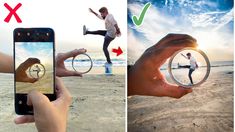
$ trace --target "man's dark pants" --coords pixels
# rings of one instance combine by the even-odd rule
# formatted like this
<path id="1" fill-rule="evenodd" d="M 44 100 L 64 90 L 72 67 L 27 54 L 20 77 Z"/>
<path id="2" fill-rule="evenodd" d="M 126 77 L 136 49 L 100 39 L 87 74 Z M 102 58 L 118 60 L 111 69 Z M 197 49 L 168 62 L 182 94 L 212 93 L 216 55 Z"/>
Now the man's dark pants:
<path id="1" fill-rule="evenodd" d="M 110 57 L 108 50 L 108 47 L 111 41 L 115 39 L 113 38 L 112 38 L 105 34 L 108 32 L 105 30 L 98 30 L 96 31 L 89 31 L 85 32 L 88 34 L 99 35 L 104 36 L 103 51 L 106 57 L 106 59 L 108 63 L 112 63 Z"/>

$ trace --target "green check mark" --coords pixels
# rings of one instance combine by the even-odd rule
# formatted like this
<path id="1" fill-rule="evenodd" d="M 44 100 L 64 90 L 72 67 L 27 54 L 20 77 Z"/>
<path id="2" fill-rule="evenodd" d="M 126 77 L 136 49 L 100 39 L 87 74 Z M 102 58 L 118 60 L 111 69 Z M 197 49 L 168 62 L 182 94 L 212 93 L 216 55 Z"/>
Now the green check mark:
<path id="1" fill-rule="evenodd" d="M 151 6 L 151 3 L 149 2 L 145 4 L 143 9 L 138 19 L 137 16 L 134 15 L 132 18 L 133 23 L 137 26 L 139 26 L 143 23 L 144 17 L 148 8 Z"/>

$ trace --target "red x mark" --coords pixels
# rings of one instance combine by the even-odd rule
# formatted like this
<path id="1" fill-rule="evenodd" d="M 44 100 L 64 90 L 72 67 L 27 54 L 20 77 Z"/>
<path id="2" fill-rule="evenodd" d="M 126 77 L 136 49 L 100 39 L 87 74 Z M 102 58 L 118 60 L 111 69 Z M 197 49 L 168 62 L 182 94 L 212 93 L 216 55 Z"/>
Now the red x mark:
<path id="1" fill-rule="evenodd" d="M 13 9 L 6 3 L 3 5 L 10 11 L 8 15 L 4 20 L 5 22 L 9 23 L 9 22 L 13 14 L 14 16 L 15 17 L 17 22 L 20 23 L 22 23 L 22 21 L 19 16 L 18 16 L 16 12 L 22 5 L 21 3 L 18 3 L 14 9 Z"/>

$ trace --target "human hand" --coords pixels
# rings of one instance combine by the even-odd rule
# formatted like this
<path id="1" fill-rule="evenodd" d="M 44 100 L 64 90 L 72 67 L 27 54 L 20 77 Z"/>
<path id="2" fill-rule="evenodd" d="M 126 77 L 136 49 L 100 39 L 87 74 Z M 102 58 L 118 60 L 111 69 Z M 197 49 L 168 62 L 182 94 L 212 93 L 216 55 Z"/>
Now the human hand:
<path id="1" fill-rule="evenodd" d="M 56 78 L 56 91 L 57 99 L 54 101 L 50 102 L 50 101 L 46 96 L 39 92 L 35 90 L 30 92 L 28 95 L 27 99 L 27 103 L 29 106 L 33 106 L 34 114 L 35 115 L 25 115 L 15 118 L 14 122 L 17 124 L 29 123 L 34 122 L 39 132 L 65 132 L 66 130 L 67 115 L 72 99 L 71 101 L 71 96 L 69 92 L 64 85 L 62 81 L 58 78 Z"/>
<path id="2" fill-rule="evenodd" d="M 196 69 L 199 68 L 198 64 L 196 62 Z"/>
<path id="3" fill-rule="evenodd" d="M 116 33 L 119 37 L 121 34 L 120 30 L 121 29 L 117 28 Z"/>
<path id="4" fill-rule="evenodd" d="M 64 63 L 65 60 L 71 57 L 74 57 L 80 54 L 85 53 L 86 53 L 86 49 L 76 49 L 69 52 L 65 53 L 59 53 L 56 58 L 56 75 L 60 77 L 73 76 L 80 76 L 81 78 L 82 74 L 80 72 L 67 70 Z"/>
<path id="5" fill-rule="evenodd" d="M 146 50 L 143 54 L 136 62 L 133 67 L 129 69 L 128 74 L 128 95 L 139 95 L 160 96 L 158 97 L 165 96 L 179 98 L 183 96 L 188 93 L 192 92 L 192 89 L 188 89 L 184 88 L 183 87 L 168 83 L 163 75 L 160 70 L 161 65 L 163 65 L 169 57 L 170 57 L 176 52 L 184 48 L 189 47 L 197 47 L 196 39 L 188 35 L 182 34 L 169 34 L 163 38 L 156 44 Z"/>
<path id="6" fill-rule="evenodd" d="M 33 83 L 39 80 L 35 78 L 33 78 L 28 77 L 27 73 L 26 75 L 26 70 L 30 67 L 35 64 L 39 64 L 40 62 L 40 60 L 36 58 L 28 58 L 25 62 L 21 63 L 17 69 L 16 68 L 15 74 L 16 82 L 28 82 Z"/>

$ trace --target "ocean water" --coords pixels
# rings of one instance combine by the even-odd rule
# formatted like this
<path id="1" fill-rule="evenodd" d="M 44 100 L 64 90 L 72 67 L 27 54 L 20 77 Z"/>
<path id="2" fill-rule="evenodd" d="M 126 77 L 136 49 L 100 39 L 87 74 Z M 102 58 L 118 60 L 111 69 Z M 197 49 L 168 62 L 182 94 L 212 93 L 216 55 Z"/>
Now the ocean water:
<path id="1" fill-rule="evenodd" d="M 104 74 L 105 72 L 105 67 L 106 59 L 102 59 L 102 57 L 92 56 L 91 55 L 93 65 L 92 69 L 86 74 Z M 75 59 L 74 60 L 74 67 L 76 71 L 80 72 L 84 72 L 88 71 L 91 65 L 91 62 L 89 58 L 87 57 L 80 57 Z M 120 59 L 114 58 L 116 59 L 111 59 L 112 63 L 112 73 L 115 74 L 125 74 L 126 64 L 126 63 L 125 59 Z M 70 59 L 65 60 L 65 65 L 66 69 L 71 70 L 75 70 L 73 69 L 72 60 L 73 62 L 72 58 L 68 58 Z"/>
<path id="2" fill-rule="evenodd" d="M 126 60 L 124 59 L 113 59 L 111 60 L 114 67 L 122 67 L 126 66 Z M 93 65 L 95 67 L 103 67 L 106 62 L 106 60 L 104 59 L 92 59 Z M 89 67 L 90 65 L 90 60 L 88 59 L 84 59 L 80 60 L 74 60 L 74 63 L 75 61 L 78 65 L 79 63 L 79 66 L 84 67 Z M 65 60 L 65 66 L 68 67 L 72 67 L 72 59 L 69 59 Z"/>
<path id="3" fill-rule="evenodd" d="M 232 66 L 233 68 L 234 64 L 234 61 L 213 61 L 211 62 L 210 63 L 211 67 L 226 67 L 224 66 L 228 67 L 226 66 Z M 162 66 L 160 69 L 163 70 L 167 70 L 168 68 L 168 62 L 163 65 Z M 172 67 L 176 68 L 177 67 L 177 63 L 172 63 Z M 199 67 L 206 67 L 206 65 L 202 65 Z"/>
<path id="4" fill-rule="evenodd" d="M 234 71 L 234 62 L 232 61 L 213 61 L 215 62 L 210 62 L 211 65 L 210 72 L 208 79 L 209 79 L 211 74 L 222 72 L 228 74 L 229 74 Z M 172 73 L 176 80 L 177 80 L 181 83 L 185 85 L 188 85 L 190 82 L 188 75 L 189 69 L 185 68 L 180 69 L 176 68 L 174 69 L 172 69 Z M 204 77 L 207 71 L 207 68 L 205 66 L 201 66 L 193 72 L 192 76 L 194 83 L 197 83 L 201 81 Z M 163 65 L 161 68 L 161 72 L 165 75 L 166 79 L 170 82 L 173 82 L 168 71 L 168 65 Z M 172 64 L 176 67 L 177 64 Z"/>

